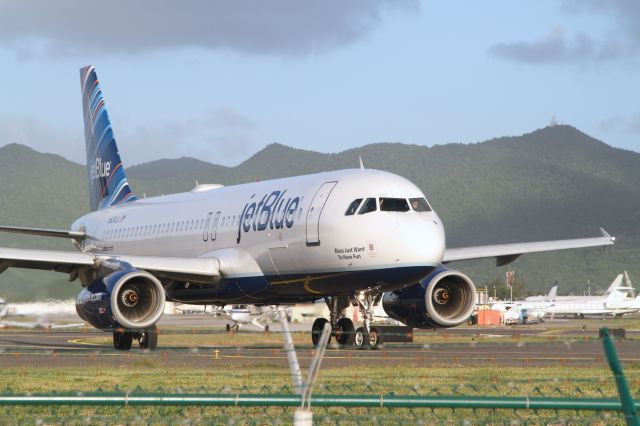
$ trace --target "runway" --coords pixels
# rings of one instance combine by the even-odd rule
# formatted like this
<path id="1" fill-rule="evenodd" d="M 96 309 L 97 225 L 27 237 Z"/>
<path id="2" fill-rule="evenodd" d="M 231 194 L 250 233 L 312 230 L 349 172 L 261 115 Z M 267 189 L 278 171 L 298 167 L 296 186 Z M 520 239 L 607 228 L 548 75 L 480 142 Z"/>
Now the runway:
<path id="1" fill-rule="evenodd" d="M 201 316 L 177 316 L 166 319 L 162 325 L 170 331 L 160 335 L 158 350 L 144 351 L 135 347 L 129 352 L 113 351 L 110 334 L 91 329 L 73 330 L 0 330 L 0 367 L 17 366 L 49 366 L 119 365 L 123 363 L 149 362 L 193 367 L 212 366 L 233 368 L 248 365 L 287 366 L 287 354 L 283 348 L 282 337 L 275 326 L 267 339 L 263 333 L 243 330 L 237 336 L 227 335 L 222 329 L 224 322 Z M 521 366 L 569 365 L 577 366 L 604 365 L 603 347 L 595 329 L 582 330 L 574 325 L 560 323 L 552 329 L 545 327 L 462 327 L 434 332 L 429 330 L 415 330 L 416 343 L 388 343 L 380 350 L 358 350 L 330 345 L 325 354 L 323 365 L 327 367 L 344 367 L 353 365 L 438 365 L 455 367 L 488 365 Z M 294 324 L 297 356 L 302 366 L 306 366 L 316 351 L 307 341 L 308 333 L 301 333 L 309 326 Z M 624 364 L 640 362 L 640 339 L 624 339 L 615 341 L 618 354 Z M 210 327 L 217 322 L 221 330 L 206 330 L 197 336 L 198 343 L 162 343 L 182 341 L 193 336 L 204 323 Z M 630 330 L 626 335 L 637 336 L 638 331 Z M 434 339 L 434 343 L 420 343 L 426 339 Z"/>

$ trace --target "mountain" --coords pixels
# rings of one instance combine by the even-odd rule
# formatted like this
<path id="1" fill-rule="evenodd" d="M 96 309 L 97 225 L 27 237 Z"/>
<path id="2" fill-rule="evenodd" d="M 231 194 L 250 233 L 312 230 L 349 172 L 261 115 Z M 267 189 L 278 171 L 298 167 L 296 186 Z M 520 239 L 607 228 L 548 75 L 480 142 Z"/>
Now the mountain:
<path id="1" fill-rule="evenodd" d="M 611 147 L 569 126 L 552 126 L 517 137 L 503 137 L 476 144 L 451 144 L 428 147 L 395 143 L 373 144 L 339 153 L 327 154 L 297 149 L 278 144 L 269 145 L 236 167 L 224 167 L 189 158 L 156 161 L 126 168 L 132 187 L 139 196 L 150 196 L 191 190 L 195 183 L 219 183 L 227 185 L 358 166 L 358 157 L 362 158 L 366 167 L 386 170 L 407 177 L 422 189 L 446 225 L 448 247 L 593 236 L 601 225 L 618 238 L 617 244 L 604 255 L 594 249 L 525 256 L 515 262 L 516 277 L 524 292 L 535 293 L 545 292 L 558 279 L 561 292 L 582 292 L 590 282 L 591 291 L 606 288 L 615 275 L 626 268 L 632 277 L 640 277 L 640 182 L 640 154 Z M 0 178 L 4 184 L 1 193 L 0 223 L 64 228 L 88 209 L 84 167 L 50 154 L 41 154 L 20 145 L 8 145 L 0 149 Z M 0 296 L 20 298 L 32 297 L 36 290 L 49 294 L 64 288 L 66 297 L 77 292 L 77 285 L 52 281 L 44 285 L 52 291 L 42 290 L 42 284 L 28 281 L 29 271 L 21 275 L 9 270 L 0 276 Z M 503 278 L 507 268 L 497 268 L 489 260 L 451 265 L 470 275 L 479 287 Z M 0 235 L 0 245 L 56 247 L 70 247 L 69 242 Z"/>

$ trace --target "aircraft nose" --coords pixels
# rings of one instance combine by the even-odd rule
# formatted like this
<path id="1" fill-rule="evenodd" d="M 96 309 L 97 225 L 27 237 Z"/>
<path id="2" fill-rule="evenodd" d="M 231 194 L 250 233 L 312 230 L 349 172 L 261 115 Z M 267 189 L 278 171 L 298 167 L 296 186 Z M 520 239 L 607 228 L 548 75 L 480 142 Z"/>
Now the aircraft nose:
<path id="1" fill-rule="evenodd" d="M 427 213 L 428 217 L 414 217 L 411 221 L 400 228 L 398 234 L 399 238 L 398 242 L 403 248 L 402 252 L 405 257 L 404 261 L 419 264 L 438 264 L 442 262 L 445 250 L 445 237 L 444 228 L 439 218 L 435 214 Z"/>

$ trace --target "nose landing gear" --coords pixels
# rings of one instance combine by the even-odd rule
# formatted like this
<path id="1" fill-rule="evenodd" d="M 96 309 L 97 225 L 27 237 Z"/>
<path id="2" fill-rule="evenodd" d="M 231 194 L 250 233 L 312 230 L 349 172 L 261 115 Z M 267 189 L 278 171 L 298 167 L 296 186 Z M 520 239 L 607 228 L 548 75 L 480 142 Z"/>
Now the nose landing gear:
<path id="1" fill-rule="evenodd" d="M 377 288 L 362 291 L 352 296 L 343 295 L 330 297 L 326 297 L 325 301 L 330 310 L 330 319 L 318 318 L 314 321 L 312 328 L 312 342 L 315 347 L 317 345 L 325 323 L 329 322 L 332 327 L 332 335 L 340 346 L 348 347 L 353 345 L 358 349 L 379 349 L 383 343 L 381 330 L 377 327 L 371 325 L 373 318 L 373 309 L 380 301 L 383 293 Z M 356 329 L 352 320 L 345 316 L 345 310 L 350 304 L 354 306 L 358 306 L 362 319 L 363 325 Z"/>

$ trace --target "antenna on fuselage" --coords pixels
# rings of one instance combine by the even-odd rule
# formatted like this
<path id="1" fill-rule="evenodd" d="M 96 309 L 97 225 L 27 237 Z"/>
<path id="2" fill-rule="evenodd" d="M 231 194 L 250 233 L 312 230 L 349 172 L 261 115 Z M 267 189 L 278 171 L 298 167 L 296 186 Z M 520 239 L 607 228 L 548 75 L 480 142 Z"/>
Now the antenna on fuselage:
<path id="1" fill-rule="evenodd" d="M 359 168 L 361 169 L 365 169 L 361 156 L 359 156 Z"/>

